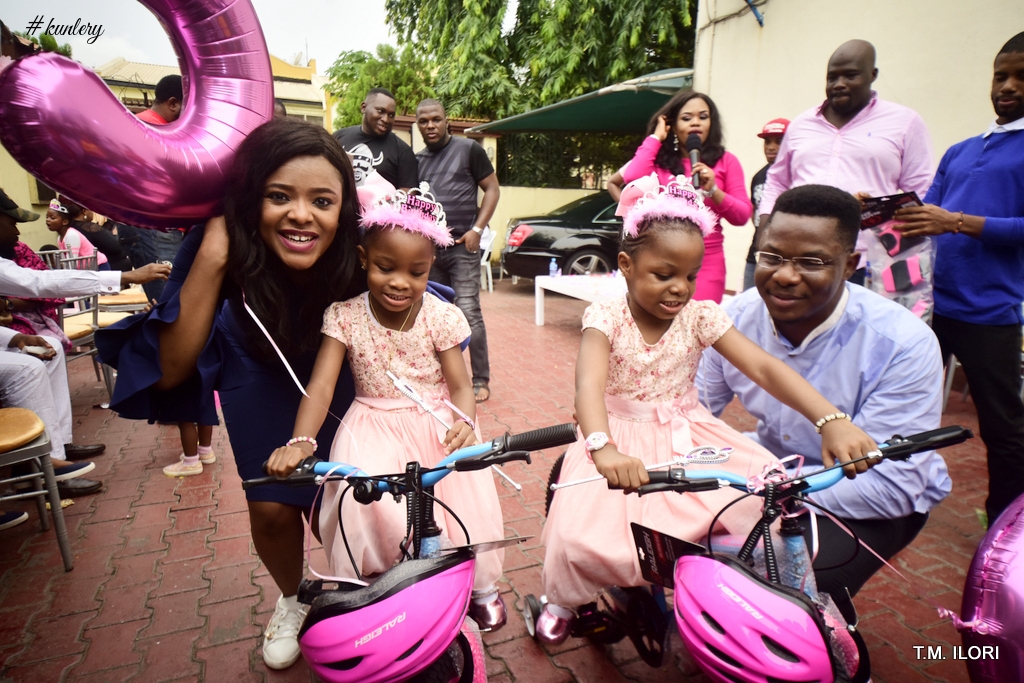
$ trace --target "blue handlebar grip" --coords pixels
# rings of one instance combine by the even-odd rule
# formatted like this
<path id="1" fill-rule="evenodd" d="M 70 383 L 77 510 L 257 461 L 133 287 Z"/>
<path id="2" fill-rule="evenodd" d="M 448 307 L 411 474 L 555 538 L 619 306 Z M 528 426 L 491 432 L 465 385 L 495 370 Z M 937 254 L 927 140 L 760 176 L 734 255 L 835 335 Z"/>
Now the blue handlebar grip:
<path id="1" fill-rule="evenodd" d="M 719 470 L 691 470 L 687 469 L 684 473 L 686 478 L 695 479 L 721 479 L 727 481 L 733 486 L 746 490 L 747 486 L 747 479 L 735 473 Z"/>
<path id="2" fill-rule="evenodd" d="M 489 441 L 459 449 L 440 461 L 436 467 L 444 467 L 456 461 L 469 457 L 486 454 L 492 450 L 493 446 L 493 442 Z M 424 487 L 430 487 L 435 485 L 443 478 L 449 474 L 452 470 L 444 470 L 446 471 L 431 472 L 424 475 L 422 480 Z"/>
<path id="3" fill-rule="evenodd" d="M 802 492 L 809 493 L 826 489 L 836 484 L 844 478 L 844 472 L 840 467 L 815 473 L 806 477 L 806 481 L 810 486 Z M 728 481 L 732 486 L 746 490 L 747 484 L 747 479 L 735 473 L 718 470 L 685 470 L 685 477 L 692 479 L 720 479 Z"/>
<path id="4" fill-rule="evenodd" d="M 353 466 L 343 463 L 324 461 L 314 463 L 313 469 L 313 473 L 317 475 L 323 476 L 333 471 L 334 474 L 340 476 L 347 476 L 351 475 L 360 476 L 369 476 L 364 472 Z"/>
<path id="5" fill-rule="evenodd" d="M 806 477 L 805 481 L 809 486 L 802 493 L 811 493 L 826 489 L 840 482 L 844 477 L 844 472 L 842 468 L 835 468 L 817 472 Z"/>

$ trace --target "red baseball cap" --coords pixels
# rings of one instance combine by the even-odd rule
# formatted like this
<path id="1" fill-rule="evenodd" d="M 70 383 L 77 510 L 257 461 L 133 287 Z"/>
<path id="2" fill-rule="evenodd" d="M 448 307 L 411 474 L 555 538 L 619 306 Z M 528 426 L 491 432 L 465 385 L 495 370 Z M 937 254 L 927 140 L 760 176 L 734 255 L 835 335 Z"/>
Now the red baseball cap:
<path id="1" fill-rule="evenodd" d="M 764 125 L 762 132 L 757 136 L 763 139 L 769 137 L 784 136 L 790 122 L 788 119 L 782 118 L 778 118 L 770 121 Z"/>

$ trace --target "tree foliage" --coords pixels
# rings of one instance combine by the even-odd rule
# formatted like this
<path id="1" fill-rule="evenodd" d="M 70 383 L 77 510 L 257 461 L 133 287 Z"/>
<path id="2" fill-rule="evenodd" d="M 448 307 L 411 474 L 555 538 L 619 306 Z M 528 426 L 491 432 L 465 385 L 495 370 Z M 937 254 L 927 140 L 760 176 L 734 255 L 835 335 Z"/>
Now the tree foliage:
<path id="1" fill-rule="evenodd" d="M 66 43 L 62 45 L 58 44 L 56 38 L 49 34 L 42 34 L 38 37 L 22 32 L 14 31 L 15 34 L 40 46 L 43 51 L 58 53 L 68 58 L 72 58 L 72 48 L 70 44 Z"/>
<path id="2" fill-rule="evenodd" d="M 401 40 L 415 45 L 438 64 L 436 89 L 454 116 L 494 119 L 575 96 L 613 83 L 664 68 L 691 66 L 693 45 L 693 22 L 697 4 L 684 0 L 636 0 L 628 4 L 617 0 L 519 0 L 514 27 L 508 34 L 501 31 L 509 0 L 386 0 L 388 21 Z"/>
<path id="3" fill-rule="evenodd" d="M 326 73 L 329 80 L 328 90 L 340 100 L 334 124 L 336 128 L 359 124 L 362 119 L 360 105 L 370 89 L 377 87 L 386 88 L 395 95 L 398 114 L 413 114 L 417 104 L 423 99 L 436 96 L 433 87 L 432 67 L 429 61 L 418 56 L 413 46 L 407 45 L 401 51 L 390 45 L 382 44 L 377 46 L 375 55 L 362 51 L 347 51 L 342 53 Z"/>

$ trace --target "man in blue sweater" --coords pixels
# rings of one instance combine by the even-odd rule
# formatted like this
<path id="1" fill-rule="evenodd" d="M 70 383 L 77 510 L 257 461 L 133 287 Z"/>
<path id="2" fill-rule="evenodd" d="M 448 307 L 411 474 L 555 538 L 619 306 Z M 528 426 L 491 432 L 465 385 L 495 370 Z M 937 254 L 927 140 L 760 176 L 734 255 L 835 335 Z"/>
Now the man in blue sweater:
<path id="1" fill-rule="evenodd" d="M 904 236 L 931 235 L 935 237 L 934 294 L 935 301 L 933 327 L 945 359 L 955 355 L 964 369 L 978 413 L 981 436 L 988 450 L 989 494 L 986 505 L 990 523 L 1024 491 L 1024 403 L 1021 399 L 1022 305 L 1024 298 L 1024 31 L 1010 39 L 995 58 L 991 96 L 997 118 L 985 133 L 952 146 L 944 155 L 923 206 L 897 211 Z"/>

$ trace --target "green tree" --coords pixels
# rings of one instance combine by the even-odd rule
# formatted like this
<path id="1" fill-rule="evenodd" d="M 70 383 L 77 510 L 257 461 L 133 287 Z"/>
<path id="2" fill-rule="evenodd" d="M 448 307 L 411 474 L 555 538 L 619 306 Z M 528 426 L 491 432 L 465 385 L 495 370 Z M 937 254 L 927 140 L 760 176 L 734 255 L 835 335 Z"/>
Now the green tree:
<path id="1" fill-rule="evenodd" d="M 24 38 L 41 47 L 43 51 L 58 53 L 68 58 L 72 58 L 72 49 L 70 44 L 59 45 L 54 37 L 49 34 L 42 34 L 37 38 L 26 33 L 15 31 L 15 34 Z"/>
<path id="2" fill-rule="evenodd" d="M 339 99 L 334 125 L 337 128 L 359 124 L 362 119 L 360 105 L 369 90 L 376 87 L 386 88 L 395 95 L 398 114 L 413 114 L 417 104 L 423 99 L 436 96 L 433 87 L 432 67 L 429 61 L 418 57 L 412 45 L 408 45 L 400 51 L 393 46 L 382 44 L 377 46 L 375 55 L 362 51 L 344 51 L 326 72 L 328 79 L 328 90 Z"/>
<path id="3" fill-rule="evenodd" d="M 455 116 L 497 118 L 565 99 L 623 80 L 664 68 L 688 66 L 692 63 L 693 35 L 692 25 L 697 5 L 686 0 L 638 0 L 630 4 L 615 0 L 520 0 L 513 30 L 505 35 L 500 31 L 509 0 L 386 0 L 388 21 L 401 40 L 411 42 L 438 64 L 436 88 Z"/>

